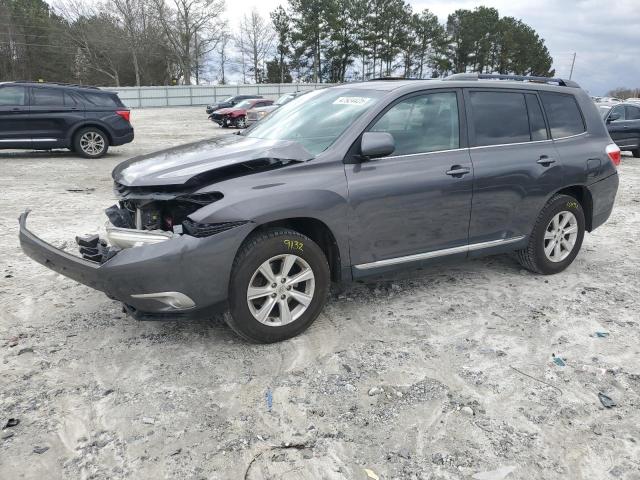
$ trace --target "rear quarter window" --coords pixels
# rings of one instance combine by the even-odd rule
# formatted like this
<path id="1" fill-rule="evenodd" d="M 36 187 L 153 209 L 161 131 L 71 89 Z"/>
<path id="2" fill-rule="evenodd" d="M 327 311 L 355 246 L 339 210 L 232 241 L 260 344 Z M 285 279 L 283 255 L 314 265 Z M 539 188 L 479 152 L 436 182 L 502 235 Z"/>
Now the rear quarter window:
<path id="1" fill-rule="evenodd" d="M 100 107 L 122 107 L 121 103 L 115 95 L 111 94 L 103 94 L 83 92 L 82 95 L 85 99 L 89 105 Z"/>
<path id="2" fill-rule="evenodd" d="M 579 134 L 585 132 L 586 129 L 582 115 L 578 105 L 573 95 L 545 92 L 540 92 L 540 96 L 547 116 L 551 132 L 553 138 L 560 138 Z"/>

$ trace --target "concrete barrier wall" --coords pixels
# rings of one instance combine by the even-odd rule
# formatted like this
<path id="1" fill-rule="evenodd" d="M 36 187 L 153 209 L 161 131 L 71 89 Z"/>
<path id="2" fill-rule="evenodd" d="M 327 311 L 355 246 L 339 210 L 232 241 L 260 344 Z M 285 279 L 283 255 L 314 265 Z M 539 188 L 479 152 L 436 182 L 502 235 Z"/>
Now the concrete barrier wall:
<path id="1" fill-rule="evenodd" d="M 221 101 L 233 95 L 253 94 L 276 100 L 283 93 L 312 90 L 332 86 L 332 84 L 323 83 L 315 84 L 311 83 L 297 84 L 289 83 L 287 84 L 264 84 L 205 86 L 170 86 L 105 88 L 105 90 L 115 91 L 126 106 L 131 108 L 186 106 L 199 106 Z"/>

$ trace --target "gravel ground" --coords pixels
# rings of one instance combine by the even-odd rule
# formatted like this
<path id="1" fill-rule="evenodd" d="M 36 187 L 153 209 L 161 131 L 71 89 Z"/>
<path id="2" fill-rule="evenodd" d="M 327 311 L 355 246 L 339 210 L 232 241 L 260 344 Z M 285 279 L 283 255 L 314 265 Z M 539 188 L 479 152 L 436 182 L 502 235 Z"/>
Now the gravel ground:
<path id="1" fill-rule="evenodd" d="M 640 479 L 640 160 L 625 156 L 620 168 L 621 188 L 610 222 L 586 237 L 581 254 L 567 272 L 547 278 L 524 271 L 510 256 L 500 256 L 407 273 L 393 278 L 349 285 L 336 291 L 316 323 L 302 336 L 279 344 L 259 347 L 242 342 L 217 318 L 207 322 L 138 322 L 122 314 L 120 306 L 102 294 L 49 271 L 21 254 L 17 239 L 17 215 L 27 207 L 33 208 L 32 230 L 54 244 L 72 249 L 75 234 L 96 231 L 105 221 L 102 210 L 113 203 L 109 171 L 119 162 L 138 153 L 224 133 L 207 120 L 202 108 L 134 110 L 135 143 L 113 149 L 107 158 L 92 162 L 61 153 L 1 152 L 0 253 L 0 402 L 2 427 L 11 417 L 20 423 L 0 430 L 0 479 L 86 478 L 267 479 L 461 479 Z M 597 393 L 608 394 L 618 405 L 605 410 Z"/>

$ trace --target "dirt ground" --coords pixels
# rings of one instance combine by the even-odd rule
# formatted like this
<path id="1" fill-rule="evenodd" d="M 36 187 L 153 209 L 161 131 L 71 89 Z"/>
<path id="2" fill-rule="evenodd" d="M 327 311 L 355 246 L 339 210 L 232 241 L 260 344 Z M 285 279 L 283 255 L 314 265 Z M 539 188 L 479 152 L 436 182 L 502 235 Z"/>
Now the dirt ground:
<path id="1" fill-rule="evenodd" d="M 0 479 L 58 479 L 368 479 L 640 479 L 640 160 L 625 156 L 620 168 L 621 188 L 610 222 L 586 237 L 581 254 L 567 272 L 546 278 L 526 272 L 508 255 L 427 269 L 336 290 L 317 322 L 302 336 L 279 344 L 255 347 L 238 339 L 219 318 L 204 322 L 139 322 L 124 315 L 118 302 L 36 264 L 20 252 L 17 236 L 17 215 L 30 206 L 32 230 L 54 244 L 73 249 L 75 234 L 97 231 L 106 222 L 102 210 L 113 203 L 110 172 L 117 163 L 139 153 L 223 133 L 208 121 L 202 108 L 134 110 L 135 143 L 112 149 L 108 157 L 95 161 L 76 158 L 67 153 L 0 152 L 0 300 L 0 422 L 17 419 L 20 423 L 0 430 Z M 605 410 L 597 393 L 607 394 L 618 405 Z"/>

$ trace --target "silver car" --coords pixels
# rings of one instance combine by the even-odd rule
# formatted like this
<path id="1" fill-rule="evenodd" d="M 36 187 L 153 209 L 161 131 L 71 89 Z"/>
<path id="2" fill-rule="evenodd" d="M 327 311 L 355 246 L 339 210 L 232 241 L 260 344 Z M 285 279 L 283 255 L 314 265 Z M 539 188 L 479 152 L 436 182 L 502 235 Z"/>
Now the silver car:
<path id="1" fill-rule="evenodd" d="M 274 104 L 268 106 L 255 108 L 247 111 L 246 119 L 246 123 L 247 127 L 254 124 L 266 116 L 271 112 L 275 110 L 295 98 L 303 94 L 305 92 L 291 92 L 280 96 Z"/>

